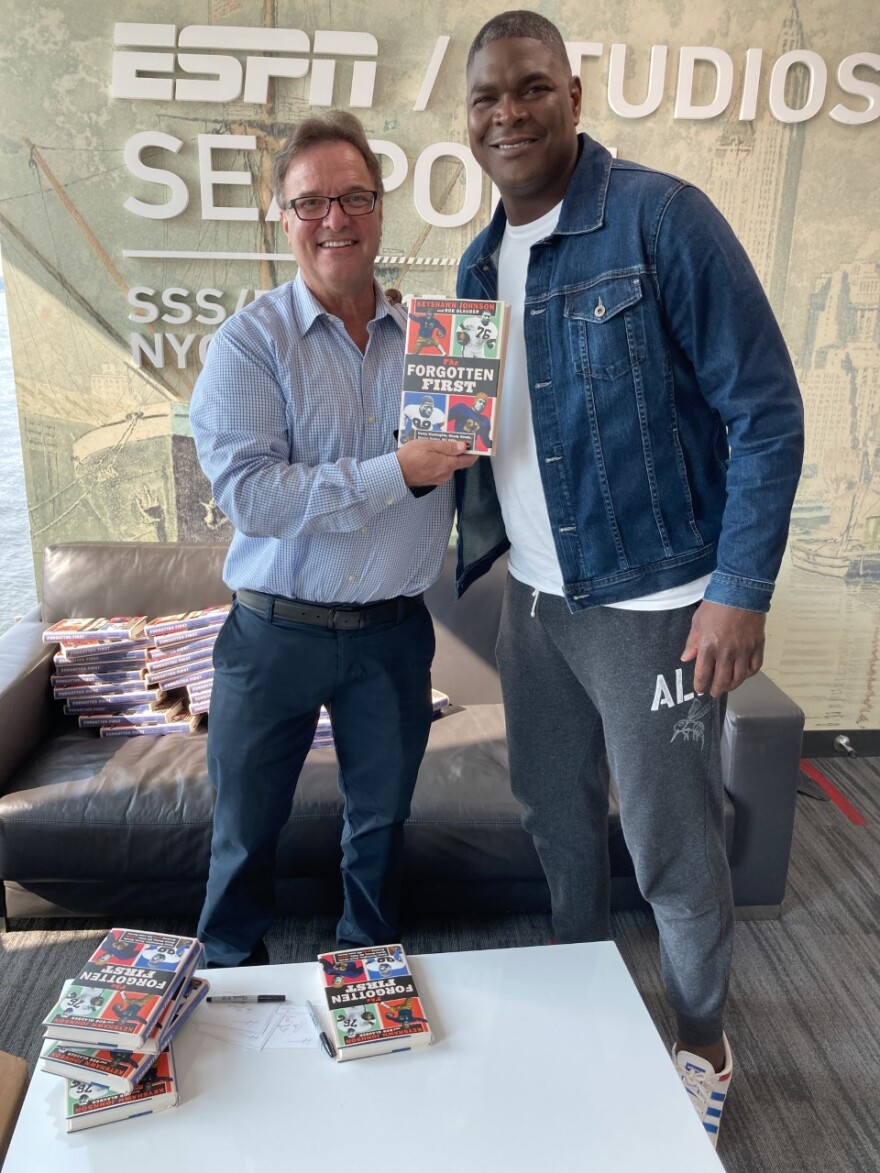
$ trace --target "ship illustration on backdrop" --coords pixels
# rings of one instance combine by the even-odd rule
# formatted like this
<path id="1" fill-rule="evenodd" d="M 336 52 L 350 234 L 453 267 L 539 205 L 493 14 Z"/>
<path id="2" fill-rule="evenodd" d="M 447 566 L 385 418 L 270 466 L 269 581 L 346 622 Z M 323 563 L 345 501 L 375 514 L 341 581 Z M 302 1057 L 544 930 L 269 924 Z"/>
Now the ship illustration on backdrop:
<path id="1" fill-rule="evenodd" d="M 186 404 L 168 403 L 151 405 L 109 421 L 81 435 L 72 445 L 77 483 L 88 486 L 89 504 L 108 532 L 136 532 L 140 541 L 226 541 L 232 532 L 228 522 L 212 500 L 210 486 L 199 468 Z"/>
<path id="2" fill-rule="evenodd" d="M 880 493 L 869 484 L 861 485 L 848 496 L 848 514 L 841 529 L 810 538 L 801 538 L 790 543 L 791 562 L 795 567 L 845 579 L 871 579 L 880 581 Z M 832 526 L 835 511 L 832 506 Z"/>

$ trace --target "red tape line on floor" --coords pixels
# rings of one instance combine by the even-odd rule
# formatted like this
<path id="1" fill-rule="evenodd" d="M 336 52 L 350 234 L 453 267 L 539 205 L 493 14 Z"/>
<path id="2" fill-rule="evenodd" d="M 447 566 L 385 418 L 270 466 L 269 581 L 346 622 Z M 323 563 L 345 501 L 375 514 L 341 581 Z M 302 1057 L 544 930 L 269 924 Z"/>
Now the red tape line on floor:
<path id="1" fill-rule="evenodd" d="M 858 826 L 867 826 L 867 819 L 858 812 L 846 798 L 831 782 L 827 777 L 807 760 L 802 758 L 799 769 L 823 789 L 830 799 L 850 822 Z"/>

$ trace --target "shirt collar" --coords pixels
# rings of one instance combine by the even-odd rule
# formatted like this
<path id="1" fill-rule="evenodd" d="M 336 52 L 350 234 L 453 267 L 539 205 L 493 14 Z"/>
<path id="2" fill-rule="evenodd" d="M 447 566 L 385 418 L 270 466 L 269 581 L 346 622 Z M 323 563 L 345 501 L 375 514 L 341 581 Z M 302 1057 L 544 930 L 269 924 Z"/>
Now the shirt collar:
<path id="1" fill-rule="evenodd" d="M 301 336 L 305 335 L 319 318 L 332 316 L 308 288 L 299 271 L 292 282 L 290 295 L 293 317 Z M 388 316 L 402 331 L 404 328 L 401 319 L 378 284 L 374 282 L 376 301 L 375 315 L 372 321 L 378 322 Z"/>
<path id="2" fill-rule="evenodd" d="M 613 159 L 607 149 L 584 133 L 579 136 L 579 157 L 567 189 L 554 234 L 570 234 L 593 231 L 601 227 L 604 221 L 606 200 Z M 499 201 L 488 230 L 480 260 L 492 256 L 499 247 L 507 222 L 503 204 Z"/>

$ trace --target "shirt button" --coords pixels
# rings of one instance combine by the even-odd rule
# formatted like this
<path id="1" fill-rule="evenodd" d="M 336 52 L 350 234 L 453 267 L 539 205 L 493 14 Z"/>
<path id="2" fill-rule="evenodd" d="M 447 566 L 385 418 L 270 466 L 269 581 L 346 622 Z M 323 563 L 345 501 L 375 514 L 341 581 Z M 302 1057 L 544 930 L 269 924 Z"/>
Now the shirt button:
<path id="1" fill-rule="evenodd" d="M 372 414 L 367 417 L 367 422 L 371 424 L 375 423 L 376 421 L 376 417 Z"/>
<path id="2" fill-rule="evenodd" d="M 348 575 L 348 581 L 351 583 L 356 581 L 356 576 L 352 575 Z"/>
<path id="3" fill-rule="evenodd" d="M 393 498 L 389 497 L 385 497 L 385 506 L 389 506 L 393 504 Z"/>
<path id="4" fill-rule="evenodd" d="M 365 534 L 369 532 L 369 528 L 366 526 L 363 527 L 361 527 L 361 531 L 364 535 Z"/>

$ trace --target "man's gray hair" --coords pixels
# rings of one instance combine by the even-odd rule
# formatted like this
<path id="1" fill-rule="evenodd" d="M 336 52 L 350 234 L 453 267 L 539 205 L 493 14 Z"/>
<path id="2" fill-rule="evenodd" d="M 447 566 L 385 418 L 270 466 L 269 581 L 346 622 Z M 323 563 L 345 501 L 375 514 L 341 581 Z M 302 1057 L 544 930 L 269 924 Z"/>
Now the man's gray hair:
<path id="1" fill-rule="evenodd" d="M 372 185 L 381 199 L 384 193 L 381 163 L 370 147 L 362 123 L 353 115 L 342 110 L 332 109 L 325 114 L 308 117 L 298 124 L 274 156 L 272 175 L 273 193 L 280 206 L 284 197 L 284 184 L 287 173 L 293 161 L 300 155 L 312 147 L 326 143 L 341 142 L 351 144 L 361 155 L 370 173 Z"/>
<path id="2" fill-rule="evenodd" d="M 561 34 L 555 25 L 546 18 L 535 12 L 527 10 L 513 10 L 496 15 L 484 25 L 477 34 L 470 48 L 467 60 L 467 72 L 471 69 L 476 54 L 492 41 L 511 38 L 528 38 L 537 40 L 552 50 L 558 58 L 568 66 L 569 60 L 564 41 Z"/>

